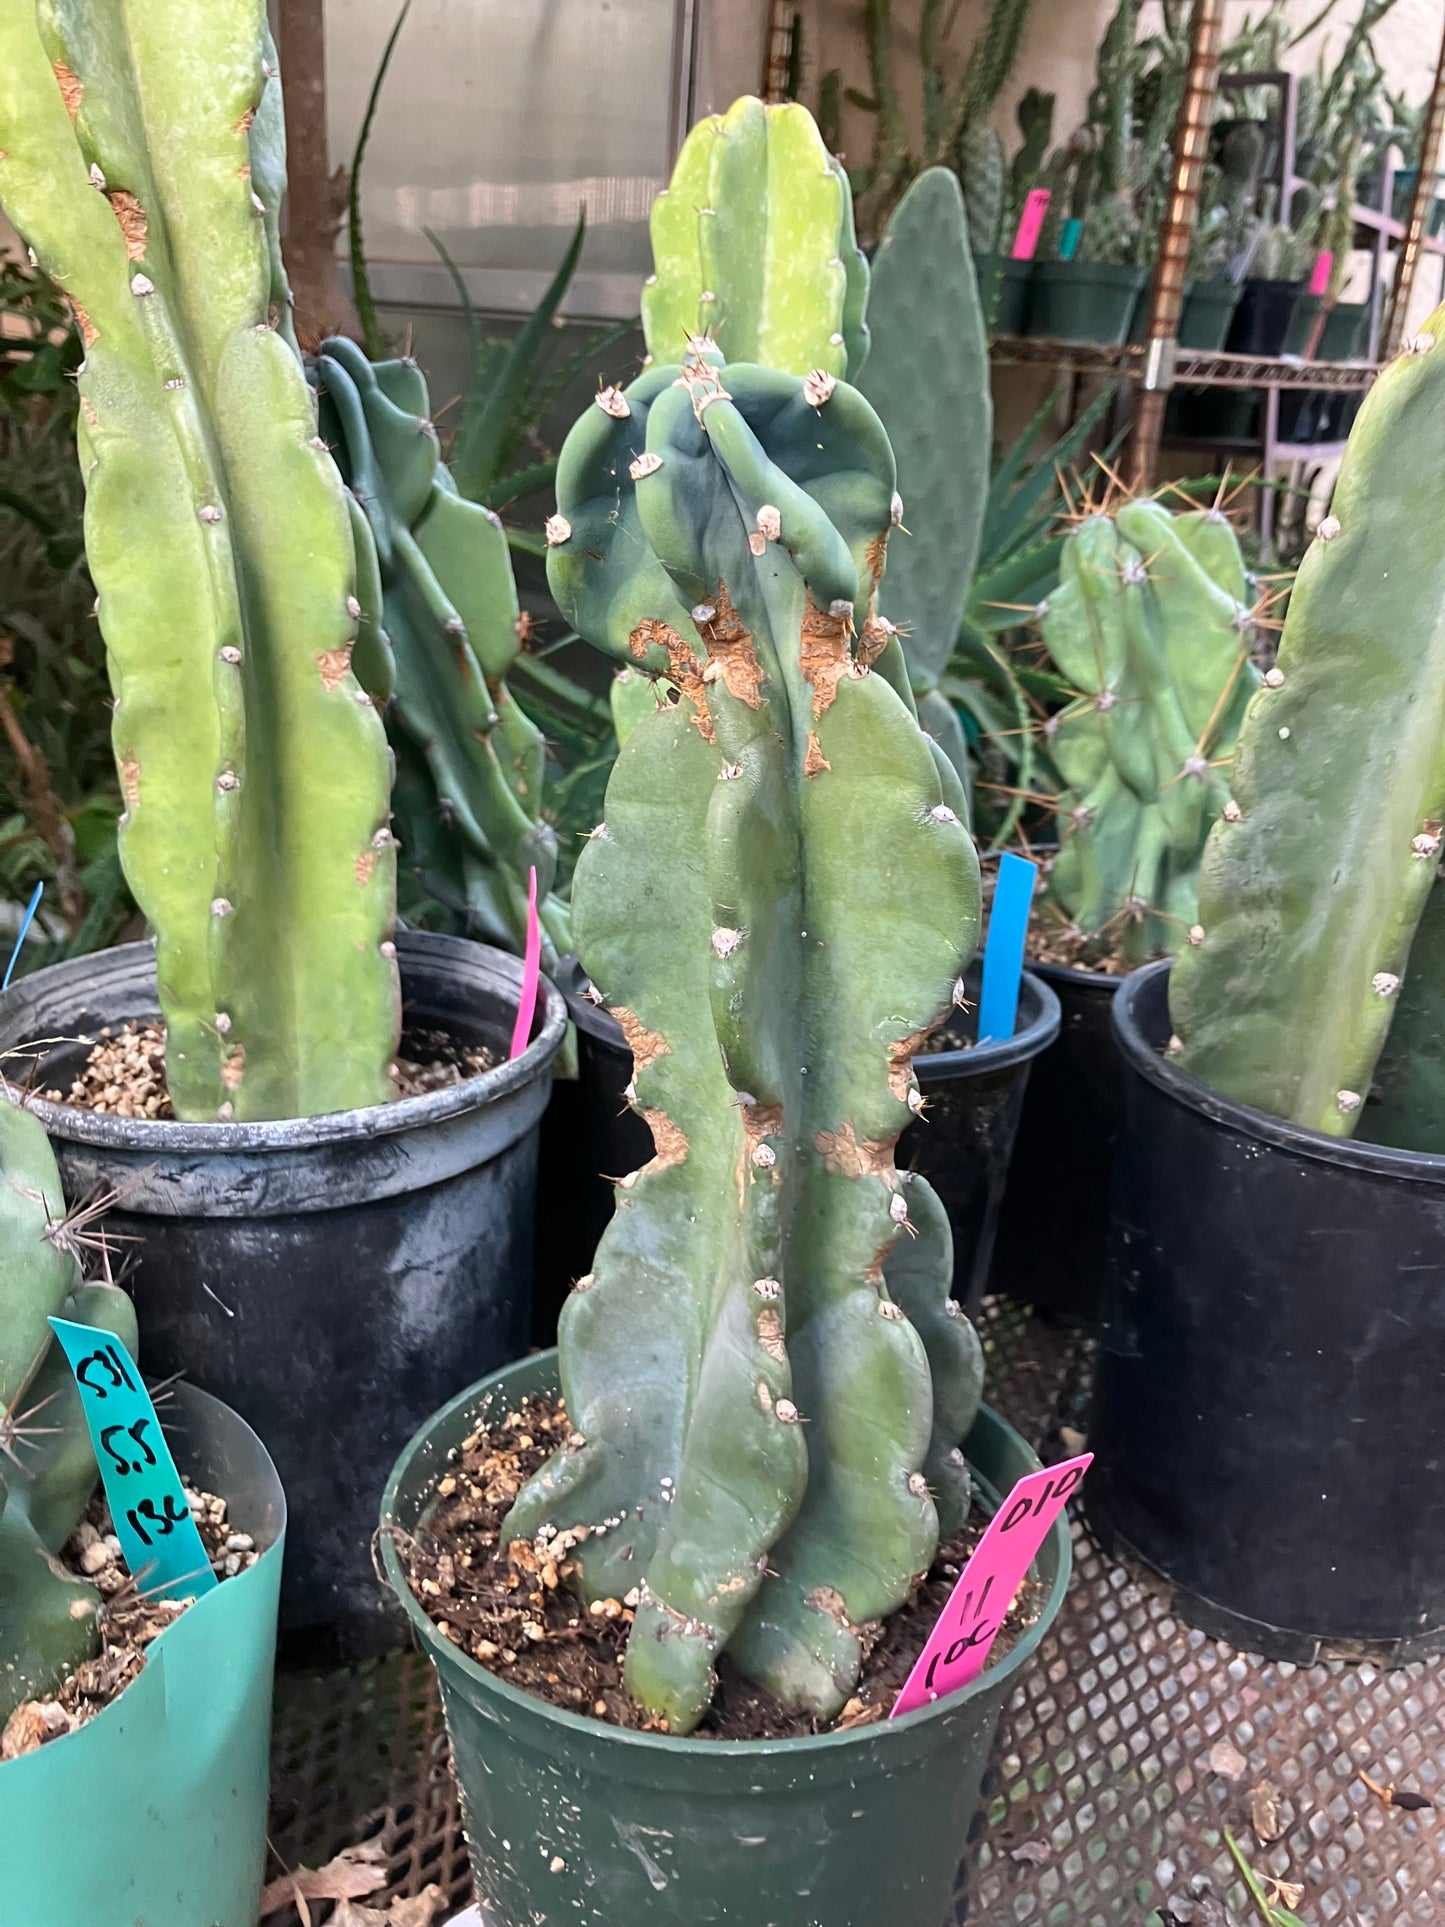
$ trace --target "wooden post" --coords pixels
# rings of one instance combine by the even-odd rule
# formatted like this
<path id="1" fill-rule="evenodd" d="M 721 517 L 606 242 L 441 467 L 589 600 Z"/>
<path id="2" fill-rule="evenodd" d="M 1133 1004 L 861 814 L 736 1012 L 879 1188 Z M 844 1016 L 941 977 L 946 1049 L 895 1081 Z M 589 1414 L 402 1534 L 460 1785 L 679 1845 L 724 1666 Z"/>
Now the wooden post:
<path id="1" fill-rule="evenodd" d="M 1388 319 L 1379 348 L 1379 360 L 1389 360 L 1399 351 L 1409 311 L 1424 238 L 1434 200 L 1440 157 L 1442 130 L 1445 126 L 1445 38 L 1444 36 L 1425 119 L 1410 211 L 1396 272 Z"/>
<path id="2" fill-rule="evenodd" d="M 1162 227 L 1160 250 L 1150 288 L 1149 317 L 1142 382 L 1137 400 L 1132 449 L 1134 487 L 1146 491 L 1153 481 L 1168 392 L 1172 385 L 1184 283 L 1208 147 L 1217 83 L 1224 0 L 1195 0 L 1192 24 L 1190 66 L 1176 126 L 1171 184 Z"/>
<path id="3" fill-rule="evenodd" d="M 313 350 L 328 333 L 358 333 L 357 317 L 337 268 L 336 241 L 347 206 L 347 171 L 342 167 L 330 172 L 327 147 L 324 0 L 280 0 L 277 16 L 277 41 L 283 82 L 288 163 L 288 188 L 282 248 L 295 302 L 295 325 L 303 348 Z"/>

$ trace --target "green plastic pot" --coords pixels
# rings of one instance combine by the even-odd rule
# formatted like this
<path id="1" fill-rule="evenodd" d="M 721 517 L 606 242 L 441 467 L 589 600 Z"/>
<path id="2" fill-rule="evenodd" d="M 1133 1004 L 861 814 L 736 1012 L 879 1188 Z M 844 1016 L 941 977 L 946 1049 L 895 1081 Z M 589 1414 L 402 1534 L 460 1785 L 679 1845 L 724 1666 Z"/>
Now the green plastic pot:
<path id="1" fill-rule="evenodd" d="M 182 1383 L 163 1407 L 168 1438 L 178 1466 L 198 1484 L 227 1498 L 230 1519 L 265 1549 L 255 1564 L 201 1598 L 150 1646 L 144 1670 L 108 1708 L 75 1732 L 0 1767 L 0 1920 L 7 1927 L 254 1927 L 264 1872 L 274 1651 L 285 1525 L 285 1499 L 271 1459 L 250 1427 L 223 1403 Z"/>
<path id="2" fill-rule="evenodd" d="M 1367 303 L 1337 303 L 1326 318 L 1316 358 L 1323 361 L 1346 362 L 1361 358 L 1364 352 L 1368 325 L 1369 310 Z"/>
<path id="3" fill-rule="evenodd" d="M 989 335 L 1014 336 L 1024 334 L 1027 325 L 1030 293 L 1034 262 L 995 254 L 980 254 L 973 256 L 982 309 Z"/>
<path id="4" fill-rule="evenodd" d="M 1178 339 L 1181 348 L 1215 351 L 1223 350 L 1240 296 L 1240 284 L 1226 278 L 1188 282 L 1181 314 Z"/>
<path id="5" fill-rule="evenodd" d="M 1306 352 L 1311 332 L 1324 304 L 1324 296 L 1301 290 L 1292 309 L 1281 352 L 1286 355 L 1303 356 Z"/>
<path id="6" fill-rule="evenodd" d="M 1027 332 L 1036 337 L 1110 345 L 1123 343 L 1128 336 L 1137 303 L 1149 278 L 1147 268 L 1089 262 L 1053 260 L 1034 264 Z"/>
<path id="7" fill-rule="evenodd" d="M 1001 1662 L 966 1689 L 895 1721 L 806 1739 L 735 1743 L 636 1733 L 565 1712 L 502 1682 L 438 1634 L 409 1591 L 388 1527 L 416 1531 L 451 1452 L 476 1425 L 512 1410 L 529 1394 L 555 1395 L 558 1383 L 555 1351 L 507 1366 L 446 1406 L 413 1438 L 396 1465 L 382 1505 L 384 1569 L 438 1672 L 478 1894 L 487 1927 L 532 1927 L 539 1919 L 588 1927 L 675 1927 L 881 1927 L 938 1927 L 947 1913 L 1001 1709 L 1058 1612 L 1070 1574 L 1070 1541 L 1064 1519 L 1057 1521 L 1035 1562 L 1046 1600 L 1039 1618 Z M 1012 1427 L 985 1408 L 965 1444 L 971 1462 L 994 1498 L 1040 1462 Z"/>

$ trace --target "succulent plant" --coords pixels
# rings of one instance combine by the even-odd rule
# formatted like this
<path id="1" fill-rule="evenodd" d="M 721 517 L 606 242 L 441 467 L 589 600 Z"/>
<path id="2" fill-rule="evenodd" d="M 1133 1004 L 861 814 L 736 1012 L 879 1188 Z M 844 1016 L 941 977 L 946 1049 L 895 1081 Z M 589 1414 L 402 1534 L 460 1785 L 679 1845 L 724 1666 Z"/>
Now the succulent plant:
<path id="1" fill-rule="evenodd" d="M 1440 952 L 1439 870 L 1445 821 L 1445 561 L 1419 531 L 1441 485 L 1439 422 L 1445 382 L 1444 307 L 1380 375 L 1352 431 L 1332 504 L 1296 577 L 1276 665 L 1255 694 L 1241 730 L 1229 805 L 1211 833 L 1201 862 L 1197 938 L 1176 959 L 1169 1003 L 1183 1067 L 1222 1093 L 1316 1131 L 1436 1151 L 1445 1150 L 1445 1114 L 1436 1103 L 1445 1057 L 1436 962 Z"/>
<path id="2" fill-rule="evenodd" d="M 452 825 L 460 842 L 458 881 L 476 932 L 519 952 L 526 938 L 529 868 L 536 866 L 545 969 L 571 947 L 567 905 L 550 893 L 556 870 L 556 836 L 541 815 L 545 753 L 542 735 L 509 691 L 505 677 L 519 654 L 521 617 L 505 531 L 494 511 L 460 496 L 440 455 L 424 375 L 408 360 L 371 363 L 354 342 L 335 337 L 323 342 L 316 361 L 321 427 L 367 526 L 357 552 L 374 542 L 380 585 L 361 597 L 367 652 L 358 644 L 356 666 L 389 719 L 424 764 L 431 783 L 398 788 L 396 819 L 402 842 L 426 850 L 440 825 Z"/>
<path id="3" fill-rule="evenodd" d="M 1260 677 L 1249 657 L 1256 626 L 1242 557 L 1232 527 L 1219 508 L 1173 513 L 1158 500 L 1134 500 L 1083 516 L 1064 543 L 1060 581 L 1042 616 L 1042 637 L 1054 664 L 1076 692 L 1073 701 L 1044 725 L 1047 748 L 1066 786 L 1057 804 L 1059 849 L 1048 873 L 1048 898 L 1078 931 L 1120 930 L 1123 954 L 1133 963 L 1177 948 L 1196 924 L 1197 871 L 1209 826 L 1227 805 L 1238 726 Z"/>
<path id="4" fill-rule="evenodd" d="M 861 394 L 822 370 L 802 377 L 729 362 L 699 339 L 684 366 L 651 369 L 623 393 L 607 390 L 572 430 L 562 454 L 548 574 L 561 608 L 591 642 L 659 676 L 676 698 L 629 722 L 599 825 L 578 865 L 572 906 L 580 956 L 632 1043 L 633 1101 L 653 1129 L 655 1158 L 618 1190 L 618 1211 L 561 1318 L 561 1375 L 573 1436 L 520 1494 L 503 1537 L 568 1546 L 583 1597 L 636 1599 L 625 1674 L 633 1696 L 677 1733 L 691 1730 L 708 1705 L 721 1652 L 788 1703 L 836 1714 L 856 1679 L 865 1629 L 897 1607 L 969 1502 L 961 1444 L 978 1402 L 979 1344 L 951 1296 L 948 1222 L 923 1180 L 895 1170 L 894 1142 L 919 1105 L 910 1058 L 953 999 L 978 926 L 978 861 L 913 713 L 900 647 L 870 610 L 897 504 L 893 458 L 880 420 Z"/>
<path id="5" fill-rule="evenodd" d="M 70 1536 L 88 1504 L 99 1476 L 80 1400 L 68 1365 L 47 1324 L 49 1316 L 60 1316 L 121 1338 L 133 1355 L 136 1344 L 135 1314 L 127 1294 L 112 1285 L 83 1282 L 54 1158 L 40 1122 L 19 1104 L 0 1095 L 0 1726 L 19 1703 L 44 1695 L 97 1648 L 99 1597 L 92 1587 L 64 1576 L 51 1561 Z"/>
<path id="6" fill-rule="evenodd" d="M 86 352 L 78 380 L 86 542 L 114 694 L 113 739 L 124 801 L 118 851 L 136 900 L 155 929 L 170 1094 L 181 1119 L 293 1117 L 386 1100 L 399 1019 L 387 749 L 381 721 L 349 667 L 359 612 L 344 488 L 323 443 L 294 343 L 277 230 L 285 167 L 280 85 L 261 0 L 154 0 L 142 9 L 111 0 L 15 0 L 0 13 L 0 204 L 73 304 Z"/>

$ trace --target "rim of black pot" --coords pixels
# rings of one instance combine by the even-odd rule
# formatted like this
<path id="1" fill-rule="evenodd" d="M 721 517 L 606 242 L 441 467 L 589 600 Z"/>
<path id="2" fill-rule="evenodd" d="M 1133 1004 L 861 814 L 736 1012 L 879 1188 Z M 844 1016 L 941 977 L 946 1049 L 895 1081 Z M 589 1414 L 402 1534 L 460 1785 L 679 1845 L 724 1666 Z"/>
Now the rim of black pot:
<path id="1" fill-rule="evenodd" d="M 1134 966 L 1128 971 L 1119 974 L 1093 970 L 1080 966 L 1061 964 L 1031 958 L 1026 968 L 1047 984 L 1058 982 L 1114 992 L 1143 966 Z"/>
<path id="2" fill-rule="evenodd" d="M 125 1118 L 51 1102 L 7 1082 L 0 1058 L 0 1098 L 22 1104 L 39 1118 L 48 1135 L 64 1140 L 157 1155 L 172 1153 L 271 1152 L 359 1138 L 375 1138 L 438 1123 L 496 1101 L 530 1084 L 553 1061 L 564 1039 L 568 1020 L 566 1001 L 546 975 L 538 977 L 542 1024 L 520 1056 L 439 1090 L 369 1106 L 292 1119 L 198 1122 Z M 485 953 L 491 973 L 506 979 L 508 992 L 520 992 L 522 961 L 491 946 L 434 932 L 397 930 L 398 955 Z M 58 972 L 108 957 L 135 959 L 135 953 L 155 950 L 148 939 L 48 967 Z"/>
<path id="3" fill-rule="evenodd" d="M 1155 1087 L 1182 1106 L 1293 1155 L 1316 1162 L 1349 1166 L 1356 1170 L 1412 1183 L 1432 1182 L 1445 1188 L 1445 1156 L 1336 1137 L 1309 1129 L 1223 1095 L 1166 1058 L 1144 1033 L 1134 1011 L 1138 1000 L 1171 968 L 1172 960 L 1167 958 L 1145 965 L 1124 979 L 1110 1009 L 1116 1042 L 1125 1061 Z"/>
<path id="4" fill-rule="evenodd" d="M 598 1042 L 624 1050 L 628 1048 L 624 1034 L 618 1021 L 604 1006 L 593 1003 L 585 993 L 590 984 L 590 979 L 575 952 L 569 952 L 558 959 L 553 981 L 565 1000 L 569 1017 L 576 1027 Z"/>
<path id="5" fill-rule="evenodd" d="M 911 1062 L 921 1084 L 959 1075 L 984 1075 L 1006 1069 L 1037 1055 L 1055 1041 L 1061 1027 L 1062 1011 L 1056 991 L 1029 966 L 1022 971 L 1020 982 L 1020 1016 L 1025 1014 L 1030 999 L 1038 1006 L 1007 1038 L 986 1040 L 961 1049 L 946 1051 L 918 1051 Z"/>
<path id="6" fill-rule="evenodd" d="M 377 1543 L 388 1580 L 428 1652 L 435 1649 L 467 1676 L 522 1711 L 558 1724 L 596 1741 L 651 1752 L 660 1748 L 701 1757 L 704 1749 L 732 1760 L 764 1760 L 807 1749 L 833 1752 L 850 1747 L 870 1748 L 886 1730 L 909 1733 L 964 1701 L 985 1684 L 992 1688 L 1010 1679 L 1035 1652 L 1055 1621 L 1072 1576 L 1072 1547 L 1066 1509 L 1049 1528 L 1050 1535 L 1062 1532 L 1058 1568 L 1039 1616 L 995 1667 L 988 1668 L 967 1686 L 896 1718 L 844 1730 L 772 1740 L 724 1741 L 629 1729 L 574 1713 L 502 1679 L 438 1632 L 411 1591 L 387 1525 L 394 1517 L 397 1490 L 420 1437 L 444 1425 L 453 1413 L 473 1407 L 509 1374 L 525 1367 L 540 1369 L 548 1364 L 557 1377 L 557 1347 L 507 1365 L 466 1389 L 431 1416 L 404 1447 L 391 1472 L 382 1499 Z M 1000 1414 L 985 1406 L 991 1418 L 1022 1438 Z M 997 1503 L 999 1496 L 980 1479 L 979 1483 Z"/>

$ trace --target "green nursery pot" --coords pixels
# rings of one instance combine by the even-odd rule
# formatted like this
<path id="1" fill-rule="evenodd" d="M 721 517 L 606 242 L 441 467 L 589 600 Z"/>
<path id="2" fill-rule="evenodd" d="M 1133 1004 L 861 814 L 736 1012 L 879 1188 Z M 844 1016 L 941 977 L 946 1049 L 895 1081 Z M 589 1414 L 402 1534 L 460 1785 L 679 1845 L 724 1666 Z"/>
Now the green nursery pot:
<path id="1" fill-rule="evenodd" d="M 1127 339 L 1137 304 L 1149 277 L 1147 268 L 1075 260 L 1038 261 L 1034 266 L 1027 331 L 1031 336 L 1110 345 L 1123 343 Z"/>
<path id="2" fill-rule="evenodd" d="M 1369 309 L 1366 303 L 1337 303 L 1326 318 L 1317 355 L 1320 361 L 1346 362 L 1361 358 L 1364 354 L 1368 329 Z"/>
<path id="3" fill-rule="evenodd" d="M 985 322 L 990 335 L 1015 336 L 1023 334 L 1027 326 L 1030 292 L 1034 263 L 1030 260 L 992 254 L 978 254 L 973 257 Z"/>
<path id="4" fill-rule="evenodd" d="M 1223 350 L 1240 296 L 1240 284 L 1225 278 L 1191 281 L 1187 286 L 1180 320 L 1178 341 L 1181 348 L 1216 351 Z"/>
<path id="5" fill-rule="evenodd" d="M 938 1927 L 947 1914 L 1001 1709 L 1058 1612 L 1071 1570 L 1066 1521 L 1056 1521 L 1034 1565 L 1046 1599 L 1039 1618 L 1002 1661 L 965 1690 L 894 1721 L 807 1739 L 737 1743 L 636 1733 L 562 1711 L 503 1682 L 438 1635 L 410 1592 L 386 1526 L 412 1531 L 423 1521 L 449 1452 L 483 1419 L 511 1411 L 530 1393 L 554 1394 L 558 1384 L 555 1352 L 523 1360 L 483 1380 L 438 1412 L 401 1454 L 384 1497 L 382 1551 L 386 1573 L 438 1671 L 479 1900 L 488 1927 L 531 1927 L 541 1919 L 585 1927 L 665 1927 Z M 996 1496 L 1040 1463 L 1015 1430 L 985 1408 L 965 1444 L 971 1463 Z"/>
<path id="6" fill-rule="evenodd" d="M 1285 335 L 1281 352 L 1286 355 L 1304 355 L 1308 345 L 1310 334 L 1324 304 L 1324 297 L 1302 290 L 1296 299 Z"/>
<path id="7" fill-rule="evenodd" d="M 254 1927 L 264 1872 L 274 1650 L 285 1525 L 285 1499 L 272 1462 L 250 1426 L 220 1401 L 182 1382 L 162 1409 L 169 1442 L 182 1473 L 228 1500 L 228 1518 L 265 1550 L 253 1566 L 205 1594 L 151 1645 L 143 1672 L 90 1724 L 0 1767 L 0 1921 L 7 1927 Z"/>

